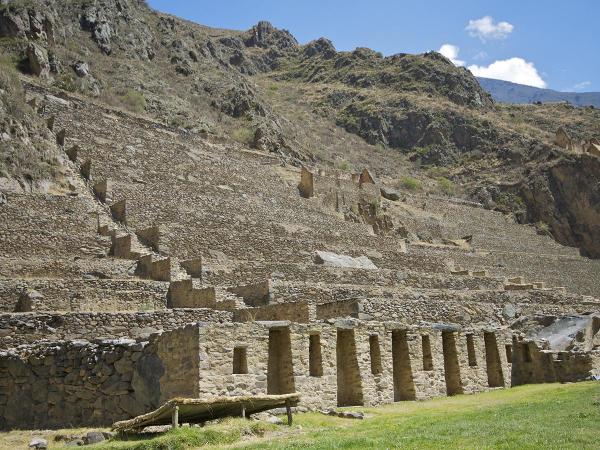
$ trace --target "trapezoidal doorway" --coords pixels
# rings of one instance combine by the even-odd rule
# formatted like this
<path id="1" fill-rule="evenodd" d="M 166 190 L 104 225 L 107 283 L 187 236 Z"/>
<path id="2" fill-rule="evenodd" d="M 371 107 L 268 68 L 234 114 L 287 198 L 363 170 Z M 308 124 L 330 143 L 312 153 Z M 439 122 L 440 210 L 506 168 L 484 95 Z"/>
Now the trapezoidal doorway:
<path id="1" fill-rule="evenodd" d="M 360 371 L 357 357 L 354 330 L 337 329 L 336 355 L 337 373 L 337 403 L 339 407 L 346 406 L 361 406 L 364 404 Z"/>
<path id="2" fill-rule="evenodd" d="M 454 332 L 448 331 L 443 331 L 442 336 L 444 364 L 444 371 L 447 393 L 450 396 L 463 393 L 462 381 L 461 380 L 460 369 L 456 344 L 456 337 Z"/>
<path id="3" fill-rule="evenodd" d="M 411 365 L 409 347 L 407 337 L 407 332 L 403 330 L 394 330 L 392 333 L 392 347 L 393 369 L 394 395 L 394 401 L 416 400 L 416 396 Z"/>
<path id="4" fill-rule="evenodd" d="M 504 387 L 504 380 L 496 336 L 494 332 L 484 332 L 484 339 L 486 358 L 486 362 L 488 381 L 489 387 Z"/>
<path id="5" fill-rule="evenodd" d="M 274 328 L 269 330 L 269 343 L 268 356 L 267 379 L 267 393 L 271 395 L 275 395 L 291 393 L 295 392 L 295 385 L 293 373 L 293 365 L 291 347 L 290 331 L 289 328 Z"/>

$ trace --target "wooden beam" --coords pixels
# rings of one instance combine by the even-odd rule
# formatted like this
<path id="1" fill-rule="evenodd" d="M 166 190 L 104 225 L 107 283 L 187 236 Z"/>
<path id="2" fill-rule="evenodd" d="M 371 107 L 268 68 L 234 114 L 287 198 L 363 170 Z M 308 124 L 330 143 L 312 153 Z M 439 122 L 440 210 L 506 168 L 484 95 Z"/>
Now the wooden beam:
<path id="1" fill-rule="evenodd" d="M 287 419 L 288 421 L 288 426 L 290 426 L 292 425 L 293 417 L 292 418 L 291 402 L 288 400 L 287 399 L 285 404 L 286 406 Z"/>
<path id="2" fill-rule="evenodd" d="M 172 428 L 177 428 L 179 424 L 179 406 L 175 406 L 172 413 Z"/>

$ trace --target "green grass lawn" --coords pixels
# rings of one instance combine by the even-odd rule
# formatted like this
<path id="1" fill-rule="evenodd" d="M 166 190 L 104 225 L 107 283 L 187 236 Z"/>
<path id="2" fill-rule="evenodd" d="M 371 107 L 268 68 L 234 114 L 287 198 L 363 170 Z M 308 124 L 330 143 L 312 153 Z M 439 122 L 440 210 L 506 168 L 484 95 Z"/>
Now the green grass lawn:
<path id="1" fill-rule="evenodd" d="M 532 385 L 474 395 L 465 395 L 422 402 L 403 402 L 376 408 L 356 408 L 369 416 L 363 421 L 328 417 L 317 413 L 294 415 L 294 427 L 277 426 L 261 422 L 254 422 L 239 418 L 226 420 L 221 423 L 200 428 L 185 427 L 149 439 L 141 437 L 128 441 L 117 440 L 102 445 L 85 447 L 98 450 L 121 449 L 150 450 L 174 450 L 200 448 L 243 448 L 248 449 L 277 448 L 357 449 L 370 448 L 409 448 L 480 449 L 490 448 L 513 449 L 600 449 L 600 382 L 587 383 Z M 13 432 L 0 434 L 0 448 L 25 448 L 33 432 Z M 50 441 L 50 448 L 61 448 L 48 437 Z"/>
<path id="2" fill-rule="evenodd" d="M 452 397 L 423 402 L 400 403 L 379 408 L 361 409 L 370 414 L 371 418 L 361 421 L 352 421 L 328 418 L 317 414 L 298 415 L 296 423 L 302 427 L 303 433 L 278 439 L 251 443 L 243 448 L 401 448 L 442 448 L 481 449 L 486 448 L 529 449 L 600 449 L 600 382 L 590 382 L 577 384 L 532 385 L 475 395 Z"/>

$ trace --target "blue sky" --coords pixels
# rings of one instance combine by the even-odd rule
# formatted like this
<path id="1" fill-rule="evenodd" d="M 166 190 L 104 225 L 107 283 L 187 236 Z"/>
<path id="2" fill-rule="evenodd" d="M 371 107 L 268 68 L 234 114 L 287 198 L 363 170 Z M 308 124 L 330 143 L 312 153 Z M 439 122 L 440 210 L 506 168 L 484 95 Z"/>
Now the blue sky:
<path id="1" fill-rule="evenodd" d="M 387 55 L 401 52 L 418 53 L 430 50 L 441 50 L 458 64 L 468 67 L 475 74 L 559 90 L 600 91 L 600 0 L 509 0 L 488 2 L 471 0 L 404 1 L 400 0 L 298 0 L 294 1 L 276 0 L 148 0 L 153 8 L 213 27 L 246 30 L 260 20 L 268 20 L 277 27 L 288 29 L 302 43 L 324 36 L 332 40 L 338 50 L 351 50 L 359 46 L 372 48 Z"/>

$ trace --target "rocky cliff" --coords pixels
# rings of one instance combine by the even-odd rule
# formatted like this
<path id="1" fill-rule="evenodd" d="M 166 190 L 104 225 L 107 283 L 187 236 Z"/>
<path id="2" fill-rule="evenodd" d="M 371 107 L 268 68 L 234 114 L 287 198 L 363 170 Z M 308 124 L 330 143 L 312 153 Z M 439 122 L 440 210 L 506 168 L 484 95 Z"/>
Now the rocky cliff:
<path id="1" fill-rule="evenodd" d="M 520 186 L 521 192 L 527 206 L 526 220 L 530 222 L 541 222 L 548 225 L 552 234 L 557 240 L 565 245 L 580 247 L 584 255 L 600 259 L 600 158 L 587 155 L 575 155 L 563 158 L 550 164 L 542 165 Z"/>

